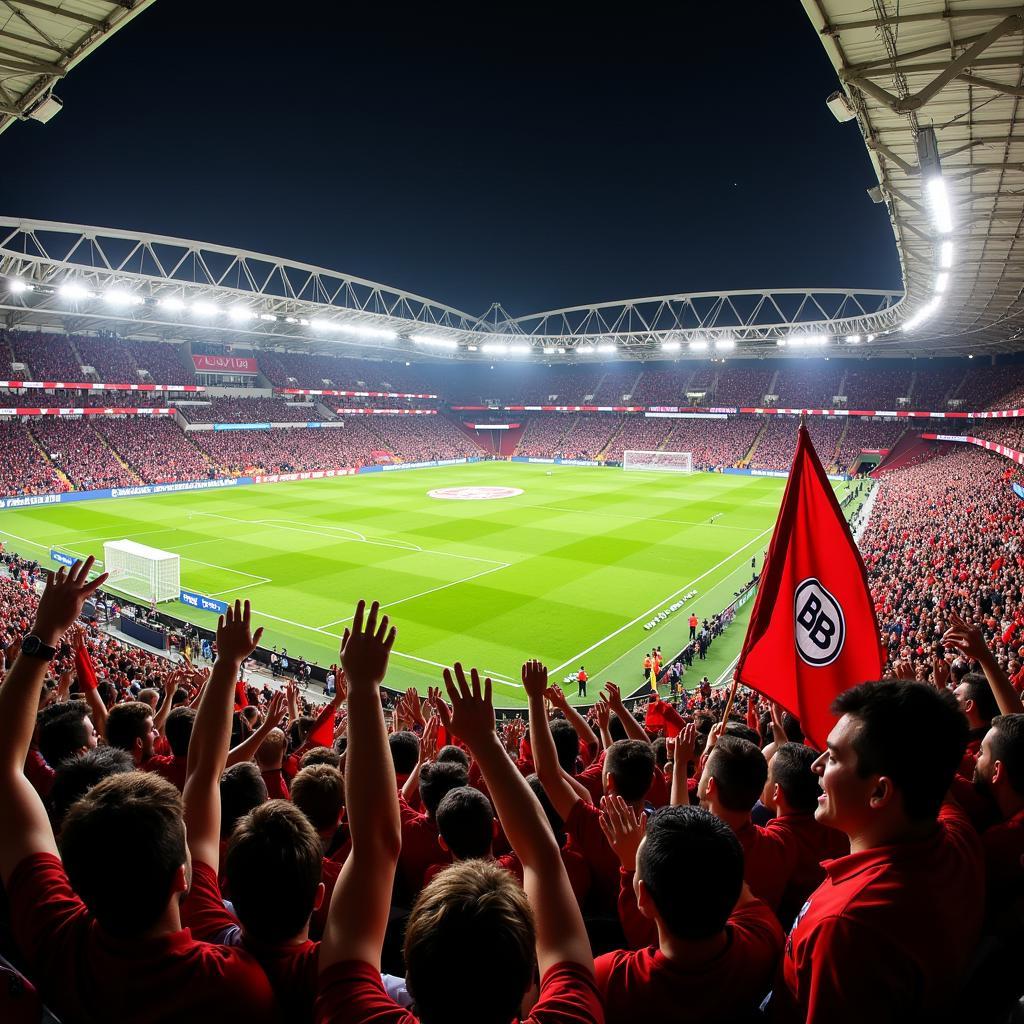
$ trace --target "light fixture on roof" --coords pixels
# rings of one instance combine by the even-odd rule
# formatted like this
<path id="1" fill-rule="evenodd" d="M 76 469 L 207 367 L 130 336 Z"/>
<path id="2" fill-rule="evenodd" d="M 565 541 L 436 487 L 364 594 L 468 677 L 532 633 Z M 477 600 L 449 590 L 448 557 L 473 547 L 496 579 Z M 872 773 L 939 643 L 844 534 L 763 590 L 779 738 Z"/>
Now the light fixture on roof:
<path id="1" fill-rule="evenodd" d="M 467 350 L 471 352 L 475 352 L 479 350 L 477 345 L 471 344 L 467 346 Z"/>
<path id="2" fill-rule="evenodd" d="M 866 337 L 866 341 L 869 343 L 875 340 L 876 335 L 871 333 L 869 333 Z"/>
<path id="3" fill-rule="evenodd" d="M 910 331 L 915 329 L 922 323 L 928 319 L 935 313 L 942 301 L 940 296 L 935 296 L 930 301 L 920 308 L 907 320 L 901 325 L 904 331 Z"/>
<path id="4" fill-rule="evenodd" d="M 285 322 L 289 324 L 295 324 L 299 323 L 298 317 L 290 316 L 285 316 Z"/>
<path id="5" fill-rule="evenodd" d="M 338 324 L 334 321 L 322 318 L 315 318 L 309 323 L 315 330 L 333 330 L 338 328 Z"/>
<path id="6" fill-rule="evenodd" d="M 940 267 L 944 269 L 952 268 L 954 249 L 952 240 L 946 240 L 941 243 L 939 263 Z"/>
<path id="7" fill-rule="evenodd" d="M 257 315 L 251 310 L 245 306 L 237 305 L 231 307 L 228 312 L 231 320 L 237 322 L 245 322 L 252 319 Z"/>
<path id="8" fill-rule="evenodd" d="M 117 307 L 123 307 L 142 304 L 143 299 L 139 296 L 122 289 L 113 288 L 108 290 L 103 293 L 103 297 L 106 302 Z"/>
<path id="9" fill-rule="evenodd" d="M 615 354 L 617 351 L 617 346 L 612 343 L 602 343 L 597 346 L 597 351 L 602 354 Z"/>
<path id="10" fill-rule="evenodd" d="M 81 300 L 91 297 L 91 292 L 84 286 L 76 282 L 71 281 L 67 281 L 59 286 L 58 293 L 62 298 L 73 300 Z"/>
<path id="11" fill-rule="evenodd" d="M 7 283 L 9 291 L 14 294 L 21 294 L 27 291 L 35 290 L 32 284 L 17 278 L 12 278 Z"/>
<path id="12" fill-rule="evenodd" d="M 859 334 L 854 334 L 846 337 L 845 339 L 848 344 L 859 344 L 862 340 L 862 336 Z"/>
<path id="13" fill-rule="evenodd" d="M 481 351 L 486 354 L 501 355 L 528 355 L 532 350 L 530 345 L 525 343 L 517 343 L 507 344 L 492 342 L 488 342 L 481 345 Z"/>
<path id="14" fill-rule="evenodd" d="M 262 321 L 272 322 L 276 322 L 278 318 L 275 315 L 267 313 L 261 313 L 258 318 Z"/>
<path id="15" fill-rule="evenodd" d="M 544 346 L 543 349 L 543 354 L 551 355 L 556 353 L 556 348 L 552 346 Z"/>
<path id="16" fill-rule="evenodd" d="M 363 324 L 341 322 L 332 325 L 341 331 L 362 337 L 383 340 L 395 340 L 399 336 L 394 329 L 375 327 Z"/>
<path id="17" fill-rule="evenodd" d="M 940 234 L 948 234 L 953 229 L 951 207 L 946 183 L 943 177 L 937 139 L 934 128 L 929 126 L 919 130 L 916 140 L 916 146 L 921 177 L 931 213 L 933 225 Z"/>
<path id="18" fill-rule="evenodd" d="M 787 347 L 787 339 L 783 338 L 777 338 L 776 343 L 777 347 Z"/>
<path id="19" fill-rule="evenodd" d="M 180 298 L 176 296 L 167 296 L 158 299 L 158 306 L 166 310 L 173 312 L 179 312 L 185 309 L 185 302 Z"/>
<path id="20" fill-rule="evenodd" d="M 839 123 L 844 123 L 856 118 L 856 110 L 845 92 L 839 90 L 834 92 L 827 98 L 826 103 L 827 107 Z"/>
<path id="21" fill-rule="evenodd" d="M 934 291 L 937 295 L 945 292 L 948 286 L 950 274 L 944 271 L 937 274 L 934 285 Z"/>
<path id="22" fill-rule="evenodd" d="M 670 340 L 661 342 L 661 348 L 663 351 L 676 352 L 680 351 L 681 345 L 679 341 L 673 340 Z"/>
<path id="23" fill-rule="evenodd" d="M 715 349 L 718 351 L 731 351 L 735 349 L 736 343 L 734 338 L 730 337 L 722 337 L 715 341 Z"/>
<path id="24" fill-rule="evenodd" d="M 458 343 L 455 339 L 447 338 L 442 336 L 429 334 L 414 334 L 409 336 L 409 340 L 413 343 L 422 346 L 453 350 L 458 348 Z"/>
<path id="25" fill-rule="evenodd" d="M 204 300 L 200 300 L 193 303 L 191 307 L 191 312 L 200 317 L 211 317 L 216 316 L 219 312 L 218 307 L 213 303 Z"/>
<path id="26" fill-rule="evenodd" d="M 703 339 L 694 339 L 689 342 L 688 347 L 690 351 L 697 352 L 703 352 L 708 350 L 708 342 Z"/>

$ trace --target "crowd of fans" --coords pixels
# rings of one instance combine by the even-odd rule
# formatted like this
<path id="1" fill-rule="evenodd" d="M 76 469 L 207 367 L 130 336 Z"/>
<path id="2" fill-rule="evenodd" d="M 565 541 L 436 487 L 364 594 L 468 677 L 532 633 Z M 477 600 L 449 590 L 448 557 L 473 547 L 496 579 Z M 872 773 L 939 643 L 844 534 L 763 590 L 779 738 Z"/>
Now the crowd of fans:
<path id="1" fill-rule="evenodd" d="M 334 417 L 325 417 L 312 402 L 300 404 L 287 402 L 280 399 L 257 397 L 249 398 L 231 397 L 216 397 L 199 404 L 177 404 L 177 408 L 184 418 L 193 423 L 228 423 L 297 422 L 318 421 Z"/>
<path id="2" fill-rule="evenodd" d="M 177 424 L 166 418 L 154 417 L 133 418 L 121 417 L 104 417 L 93 420 L 93 427 L 128 466 L 147 484 L 163 483 L 204 479 L 210 475 L 211 463 L 201 450 L 193 444 Z"/>
<path id="3" fill-rule="evenodd" d="M 53 465 L 68 478 L 75 488 L 83 490 L 131 486 L 141 482 L 138 476 L 119 459 L 111 448 L 87 421 L 68 418 L 42 417 L 29 421 L 29 427 L 39 447 Z"/>
<path id="4" fill-rule="evenodd" d="M 845 431 L 842 436 L 836 463 L 840 472 L 846 472 L 856 468 L 861 453 L 864 449 L 879 450 L 891 450 L 907 429 L 907 420 L 888 421 L 853 417 L 848 419 Z"/>
<path id="5" fill-rule="evenodd" d="M 792 461 L 798 422 L 795 417 L 787 416 L 768 417 L 749 463 L 751 469 L 788 469 Z M 807 418 L 807 425 L 818 456 L 827 471 L 835 467 L 838 443 L 845 424 L 845 418 L 837 418 L 812 416 Z"/>
<path id="6" fill-rule="evenodd" d="M 26 495 L 58 493 L 71 489 L 71 483 L 40 448 L 24 423 L 19 420 L 0 420 L 0 448 L 4 456 L 0 461 L 0 495 Z"/>
<path id="7" fill-rule="evenodd" d="M 27 365 L 31 371 L 32 379 L 77 382 L 83 379 L 83 371 L 67 336 L 63 334 L 21 331 L 9 331 L 7 337 L 15 361 Z"/>
<path id="8" fill-rule="evenodd" d="M 91 366 L 94 371 L 94 377 L 81 379 L 93 379 L 101 382 L 114 383 L 140 383 L 138 369 L 127 348 L 115 338 L 108 336 L 97 337 L 83 336 L 73 336 L 72 342 L 84 366 Z M 172 383 L 169 381 L 159 381 L 159 383 Z"/>

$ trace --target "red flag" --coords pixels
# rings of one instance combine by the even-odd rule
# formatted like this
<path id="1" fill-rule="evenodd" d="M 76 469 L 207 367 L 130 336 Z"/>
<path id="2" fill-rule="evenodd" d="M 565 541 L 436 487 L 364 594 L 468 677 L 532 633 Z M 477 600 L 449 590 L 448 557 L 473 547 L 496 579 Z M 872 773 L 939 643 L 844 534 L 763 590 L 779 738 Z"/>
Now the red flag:
<path id="1" fill-rule="evenodd" d="M 806 736 L 821 750 L 835 719 L 829 708 L 834 698 L 856 684 L 880 678 L 884 663 L 880 638 L 863 562 L 805 426 L 801 423 L 794 459 L 735 678 L 785 707 L 799 718 Z"/>
<path id="2" fill-rule="evenodd" d="M 336 704 L 332 701 L 322 709 L 313 727 L 308 735 L 304 746 L 308 747 L 321 746 L 331 747 L 334 739 L 334 731 Z"/>
<path id="3" fill-rule="evenodd" d="M 647 732 L 655 733 L 664 728 L 667 737 L 672 738 L 678 735 L 686 723 L 672 705 L 665 701 L 658 699 L 652 701 L 648 704 L 644 727 Z"/>

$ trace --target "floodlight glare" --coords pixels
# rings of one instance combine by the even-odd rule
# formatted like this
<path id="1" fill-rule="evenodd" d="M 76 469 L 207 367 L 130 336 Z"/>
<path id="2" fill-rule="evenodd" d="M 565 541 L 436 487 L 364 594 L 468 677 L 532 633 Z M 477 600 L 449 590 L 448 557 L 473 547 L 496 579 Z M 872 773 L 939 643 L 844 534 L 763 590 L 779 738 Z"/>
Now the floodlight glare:
<path id="1" fill-rule="evenodd" d="M 138 296 L 121 289 L 111 289 L 104 292 L 103 296 L 106 302 L 114 306 L 121 307 L 141 304 L 143 300 Z"/>
<path id="2" fill-rule="evenodd" d="M 707 351 L 708 347 L 708 342 L 705 340 L 693 340 L 689 342 L 688 347 L 690 351 L 700 352 Z"/>
<path id="3" fill-rule="evenodd" d="M 718 351 L 729 351 L 734 350 L 736 344 L 734 338 L 720 338 L 715 343 L 715 349 Z"/>
<path id="4" fill-rule="evenodd" d="M 555 354 L 556 350 L 554 347 L 548 346 L 543 347 L 543 353 L 547 355 Z"/>
<path id="5" fill-rule="evenodd" d="M 904 331 L 909 331 L 913 330 L 933 315 L 938 308 L 942 301 L 940 296 L 935 296 L 912 316 L 901 325 Z"/>
<path id="6" fill-rule="evenodd" d="M 953 260 L 953 241 L 947 240 L 942 242 L 940 249 L 940 267 L 944 269 L 951 268 Z"/>
<path id="7" fill-rule="evenodd" d="M 602 343 L 597 346 L 597 351 L 602 354 L 612 354 L 616 353 L 617 349 L 616 345 L 609 343 Z"/>
<path id="8" fill-rule="evenodd" d="M 203 317 L 211 317 L 217 315 L 219 311 L 217 306 L 210 302 L 200 300 L 192 303 L 191 310 L 195 315 Z"/>
<path id="9" fill-rule="evenodd" d="M 875 339 L 876 335 L 875 334 L 871 334 L 869 333 L 866 337 L 866 341 L 870 343 L 871 342 Z"/>
<path id="10" fill-rule="evenodd" d="M 233 306 L 228 311 L 229 317 L 232 321 L 239 322 L 247 321 L 253 319 L 256 315 L 253 311 L 243 306 Z"/>
<path id="11" fill-rule="evenodd" d="M 662 350 L 666 351 L 677 352 L 681 350 L 681 344 L 677 341 L 664 341 L 661 345 Z"/>
<path id="12" fill-rule="evenodd" d="M 943 271 L 938 274 L 935 279 L 934 290 L 936 294 L 941 294 L 945 292 L 948 285 L 950 276 L 948 272 Z"/>
<path id="13" fill-rule="evenodd" d="M 185 303 L 181 298 L 174 296 L 168 296 L 158 299 L 158 306 L 169 311 L 176 312 L 181 311 L 185 309 Z"/>
<path id="14" fill-rule="evenodd" d="M 861 335 L 856 334 L 845 337 L 846 342 L 850 344 L 859 344 L 862 339 Z"/>
<path id="15" fill-rule="evenodd" d="M 392 329 L 386 328 L 379 328 L 361 324 L 349 323 L 339 323 L 332 325 L 338 329 L 359 336 L 384 340 L 395 340 L 398 336 L 397 332 Z"/>
<path id="16" fill-rule="evenodd" d="M 58 292 L 61 297 L 73 300 L 79 300 L 89 298 L 91 294 L 88 289 L 81 285 L 73 282 L 65 282 L 59 287 Z"/>
<path id="17" fill-rule="evenodd" d="M 953 229 L 951 210 L 945 181 L 939 174 L 928 179 L 925 186 L 928 199 L 931 209 L 933 223 L 937 231 L 942 234 L 948 234 Z"/>
<path id="18" fill-rule="evenodd" d="M 276 322 L 277 318 L 275 315 L 267 313 L 261 313 L 258 318 L 263 321 Z"/>
<path id="19" fill-rule="evenodd" d="M 299 322 L 297 318 L 293 316 L 285 316 L 285 322 L 289 324 L 296 324 Z"/>
<path id="20" fill-rule="evenodd" d="M 21 294 L 27 291 L 33 290 L 34 286 L 26 282 L 16 278 L 8 280 L 8 288 L 11 293 L 16 294 Z"/>
<path id="21" fill-rule="evenodd" d="M 453 339 L 435 335 L 423 334 L 414 334 L 409 336 L 409 340 L 415 344 L 445 349 L 453 350 L 458 347 L 458 342 Z"/>

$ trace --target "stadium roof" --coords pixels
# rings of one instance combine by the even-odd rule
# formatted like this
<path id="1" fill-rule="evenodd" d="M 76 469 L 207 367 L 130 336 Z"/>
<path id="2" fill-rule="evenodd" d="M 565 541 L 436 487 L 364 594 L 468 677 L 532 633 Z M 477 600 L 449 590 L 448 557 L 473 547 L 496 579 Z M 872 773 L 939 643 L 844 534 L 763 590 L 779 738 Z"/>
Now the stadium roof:
<path id="1" fill-rule="evenodd" d="M 875 344 L 912 351 L 987 352 L 1019 350 L 1024 326 L 1024 243 L 1020 240 L 1024 206 L 1024 132 L 1017 132 L 1024 89 L 1024 6 L 981 2 L 977 0 L 871 0 L 803 0 L 804 7 L 837 71 L 875 169 L 880 191 L 874 198 L 887 204 L 900 256 L 907 296 L 904 317 L 911 326 L 879 338 Z"/>
<path id="2" fill-rule="evenodd" d="M 123 0 L 116 2 L 92 0 L 0 0 L 0 134 L 16 121 L 32 117 L 45 122 L 60 106 L 46 103 L 54 87 L 74 67 L 105 40 L 151 4 L 155 0 Z"/>

